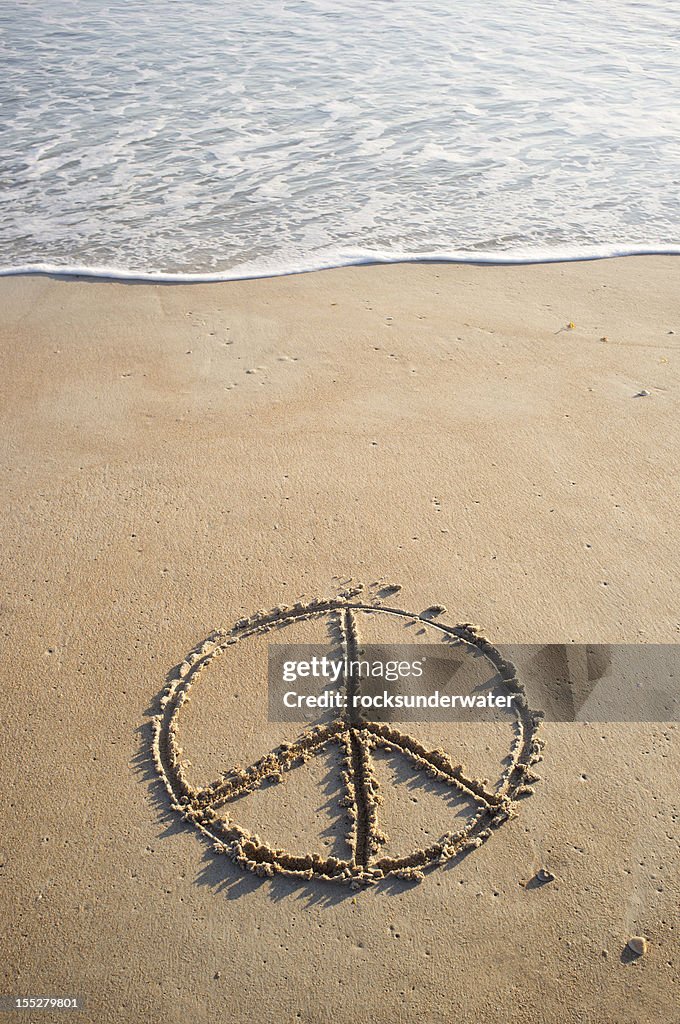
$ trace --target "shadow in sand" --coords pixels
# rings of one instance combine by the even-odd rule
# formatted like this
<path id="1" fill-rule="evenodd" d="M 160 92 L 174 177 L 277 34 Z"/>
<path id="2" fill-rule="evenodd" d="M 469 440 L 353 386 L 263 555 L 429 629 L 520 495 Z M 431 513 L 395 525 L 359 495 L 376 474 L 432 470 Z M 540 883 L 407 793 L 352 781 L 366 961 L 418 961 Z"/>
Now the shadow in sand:
<path id="1" fill-rule="evenodd" d="M 392 777 L 391 786 L 398 793 L 400 789 L 411 797 L 417 794 L 424 798 L 429 797 L 442 802 L 453 814 L 447 828 L 442 831 L 455 830 L 456 825 L 455 816 L 459 815 L 465 818 L 475 810 L 477 805 L 473 799 L 454 786 L 437 779 L 432 779 L 424 767 L 419 767 L 402 755 L 386 749 L 379 748 L 374 751 L 374 758 L 377 764 L 381 764 L 390 771 Z"/>
<path id="2" fill-rule="evenodd" d="M 555 880 L 554 877 L 541 877 L 537 874 L 527 881 L 524 887 L 525 889 L 530 890 L 542 889 L 553 884 Z"/>
<path id="3" fill-rule="evenodd" d="M 627 965 L 632 963 L 636 963 L 642 959 L 642 954 L 634 952 L 627 944 L 623 949 L 620 955 L 620 962 Z"/>
<path id="4" fill-rule="evenodd" d="M 352 899 L 361 896 L 361 891 L 354 891 L 345 886 L 319 880 L 302 881 L 281 875 L 272 878 L 262 879 L 232 863 L 227 857 L 214 855 L 206 850 L 202 868 L 196 880 L 197 885 L 205 886 L 231 900 L 250 895 L 254 892 L 263 889 L 268 899 L 275 903 L 285 900 L 293 900 L 304 903 L 308 907 L 330 908 Z"/>

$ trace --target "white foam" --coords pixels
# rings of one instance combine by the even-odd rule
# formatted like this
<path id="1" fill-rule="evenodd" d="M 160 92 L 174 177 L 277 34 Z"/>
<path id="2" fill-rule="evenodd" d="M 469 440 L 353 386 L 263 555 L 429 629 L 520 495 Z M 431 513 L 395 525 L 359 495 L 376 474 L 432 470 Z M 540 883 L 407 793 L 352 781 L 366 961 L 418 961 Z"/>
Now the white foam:
<path id="1" fill-rule="evenodd" d="M 0 38 L 9 73 L 0 78 L 3 146 L 0 155 L 0 259 L 8 267 L 32 265 L 140 279 L 225 280 L 369 262 L 427 259 L 504 262 L 583 258 L 680 245 L 680 195 L 676 186 L 680 152 L 680 106 L 677 102 L 676 6 L 663 0 L 619 0 L 614 18 L 609 4 L 578 0 L 560 4 L 521 0 L 492 5 L 466 0 L 395 0 L 375 6 L 359 0 L 252 0 L 247 4 L 216 5 L 192 0 L 173 5 L 171 19 L 162 0 L 131 0 L 111 6 L 88 0 L 31 0 L 29 20 L 22 5 L 0 4 Z"/>
<path id="2" fill-rule="evenodd" d="M 166 284 L 213 283 L 263 279 L 350 267 L 380 265 L 446 263 L 465 264 L 483 266 L 514 266 L 576 262 L 640 256 L 680 256 L 680 245 L 653 245 L 638 247 L 613 247 L 595 246 L 573 247 L 550 251 L 496 252 L 473 252 L 455 251 L 412 254 L 403 252 L 389 253 L 367 252 L 316 261 L 302 261 L 294 265 L 243 270 L 238 268 L 212 273 L 179 273 L 160 271 L 146 271 L 110 266 L 62 265 L 46 263 L 32 263 L 0 268 L 0 277 L 39 275 L 66 278 L 82 278 Z"/>

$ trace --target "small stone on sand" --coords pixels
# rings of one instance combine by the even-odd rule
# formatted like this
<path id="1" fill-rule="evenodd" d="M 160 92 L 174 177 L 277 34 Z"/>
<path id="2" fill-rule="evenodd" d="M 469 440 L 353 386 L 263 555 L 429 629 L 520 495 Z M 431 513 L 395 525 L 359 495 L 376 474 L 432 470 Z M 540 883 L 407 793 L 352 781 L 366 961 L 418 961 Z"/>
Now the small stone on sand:
<path id="1" fill-rule="evenodd" d="M 645 937 L 641 936 L 634 936 L 629 939 L 627 944 L 629 949 L 637 956 L 644 956 L 647 950 L 647 941 Z"/>
<path id="2" fill-rule="evenodd" d="M 427 608 L 421 613 L 421 617 L 435 617 L 442 614 L 446 613 L 447 610 L 445 606 L 441 605 L 432 605 Z M 418 539 L 414 537 L 413 539 Z"/>
<path id="3" fill-rule="evenodd" d="M 543 867 L 537 871 L 536 878 L 542 883 L 546 883 L 554 881 L 556 877 L 555 874 L 548 869 Z"/>

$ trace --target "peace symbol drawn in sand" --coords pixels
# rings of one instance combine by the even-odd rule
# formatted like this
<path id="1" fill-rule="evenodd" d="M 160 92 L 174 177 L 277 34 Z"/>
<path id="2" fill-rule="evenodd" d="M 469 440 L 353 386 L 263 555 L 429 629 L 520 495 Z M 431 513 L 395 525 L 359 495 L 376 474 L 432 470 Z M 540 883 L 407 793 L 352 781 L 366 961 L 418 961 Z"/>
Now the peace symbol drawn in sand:
<path id="1" fill-rule="evenodd" d="M 537 736 L 541 714 L 530 710 L 514 666 L 469 624 L 452 626 L 398 609 L 359 600 L 359 588 L 343 592 L 338 597 L 279 607 L 239 621 L 231 630 L 215 632 L 185 659 L 161 699 L 162 712 L 154 719 L 153 760 L 171 798 L 172 807 L 211 841 L 215 852 L 229 855 L 237 864 L 262 876 L 282 874 L 302 879 L 335 881 L 359 888 L 391 875 L 419 881 L 424 871 L 485 843 L 493 830 L 515 815 L 514 801 L 533 792 L 531 784 L 539 779 L 531 767 L 541 759 L 542 742 Z M 443 750 L 427 750 L 420 742 L 388 723 L 369 722 L 353 715 L 306 729 L 294 742 L 285 743 L 245 769 L 233 768 L 202 788 L 194 788 L 185 774 L 179 737 L 179 715 L 200 675 L 211 662 L 245 639 L 298 621 L 336 617 L 347 663 L 359 649 L 357 619 L 362 613 L 381 614 L 420 621 L 441 632 L 443 639 L 462 645 L 487 660 L 508 693 L 513 693 L 513 736 L 500 780 L 494 789 L 486 781 L 473 778 Z M 344 859 L 314 852 L 298 855 L 272 847 L 225 815 L 225 806 L 266 784 L 282 781 L 287 774 L 334 743 L 341 745 L 343 798 L 350 824 L 347 840 L 349 855 Z M 386 839 L 379 826 L 379 796 L 371 752 L 380 748 L 405 757 L 414 767 L 455 790 L 474 807 L 462 828 L 449 832 L 432 845 L 395 857 L 380 855 Z M 345 679 L 345 687 L 352 687 L 352 679 Z"/>

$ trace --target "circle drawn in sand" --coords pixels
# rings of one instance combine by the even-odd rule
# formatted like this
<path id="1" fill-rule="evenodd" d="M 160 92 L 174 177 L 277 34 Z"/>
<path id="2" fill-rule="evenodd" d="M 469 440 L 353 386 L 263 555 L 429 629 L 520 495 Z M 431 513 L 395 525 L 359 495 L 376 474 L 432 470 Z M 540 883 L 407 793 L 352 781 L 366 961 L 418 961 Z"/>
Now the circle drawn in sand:
<path id="1" fill-rule="evenodd" d="M 265 877 L 281 874 L 297 878 L 335 881 L 359 888 L 391 875 L 419 881 L 425 869 L 440 865 L 484 843 L 495 829 L 515 815 L 515 800 L 533 793 L 532 783 L 538 780 L 532 766 L 541 759 L 542 741 L 536 736 L 542 715 L 530 709 L 514 666 L 469 624 L 450 626 L 428 617 L 358 600 L 359 587 L 334 598 L 281 607 L 240 620 L 231 630 L 214 633 L 186 657 L 161 698 L 161 713 L 154 718 L 153 752 L 155 764 L 170 796 L 173 808 L 212 842 L 214 852 L 226 854 L 239 865 Z M 506 765 L 495 789 L 484 780 L 472 778 L 442 750 L 428 751 L 420 742 L 388 723 L 371 722 L 352 716 L 306 729 L 294 742 L 282 745 L 245 769 L 234 768 L 203 788 L 192 787 L 184 771 L 179 735 L 179 714 L 202 671 L 239 641 L 296 622 L 336 615 L 345 656 L 352 661 L 359 649 L 356 615 L 366 612 L 401 617 L 439 630 L 448 641 L 467 645 L 473 652 L 486 658 L 508 693 L 513 693 L 514 735 L 507 753 Z M 350 827 L 347 839 L 350 855 L 345 859 L 320 853 L 294 854 L 274 848 L 217 810 L 268 783 L 282 781 L 285 774 L 325 749 L 331 743 L 339 744 L 343 753 L 342 784 Z M 371 752 L 380 748 L 404 756 L 412 765 L 471 801 L 475 807 L 463 826 L 429 846 L 418 848 L 401 857 L 380 856 L 387 837 L 379 830 L 378 789 Z"/>

